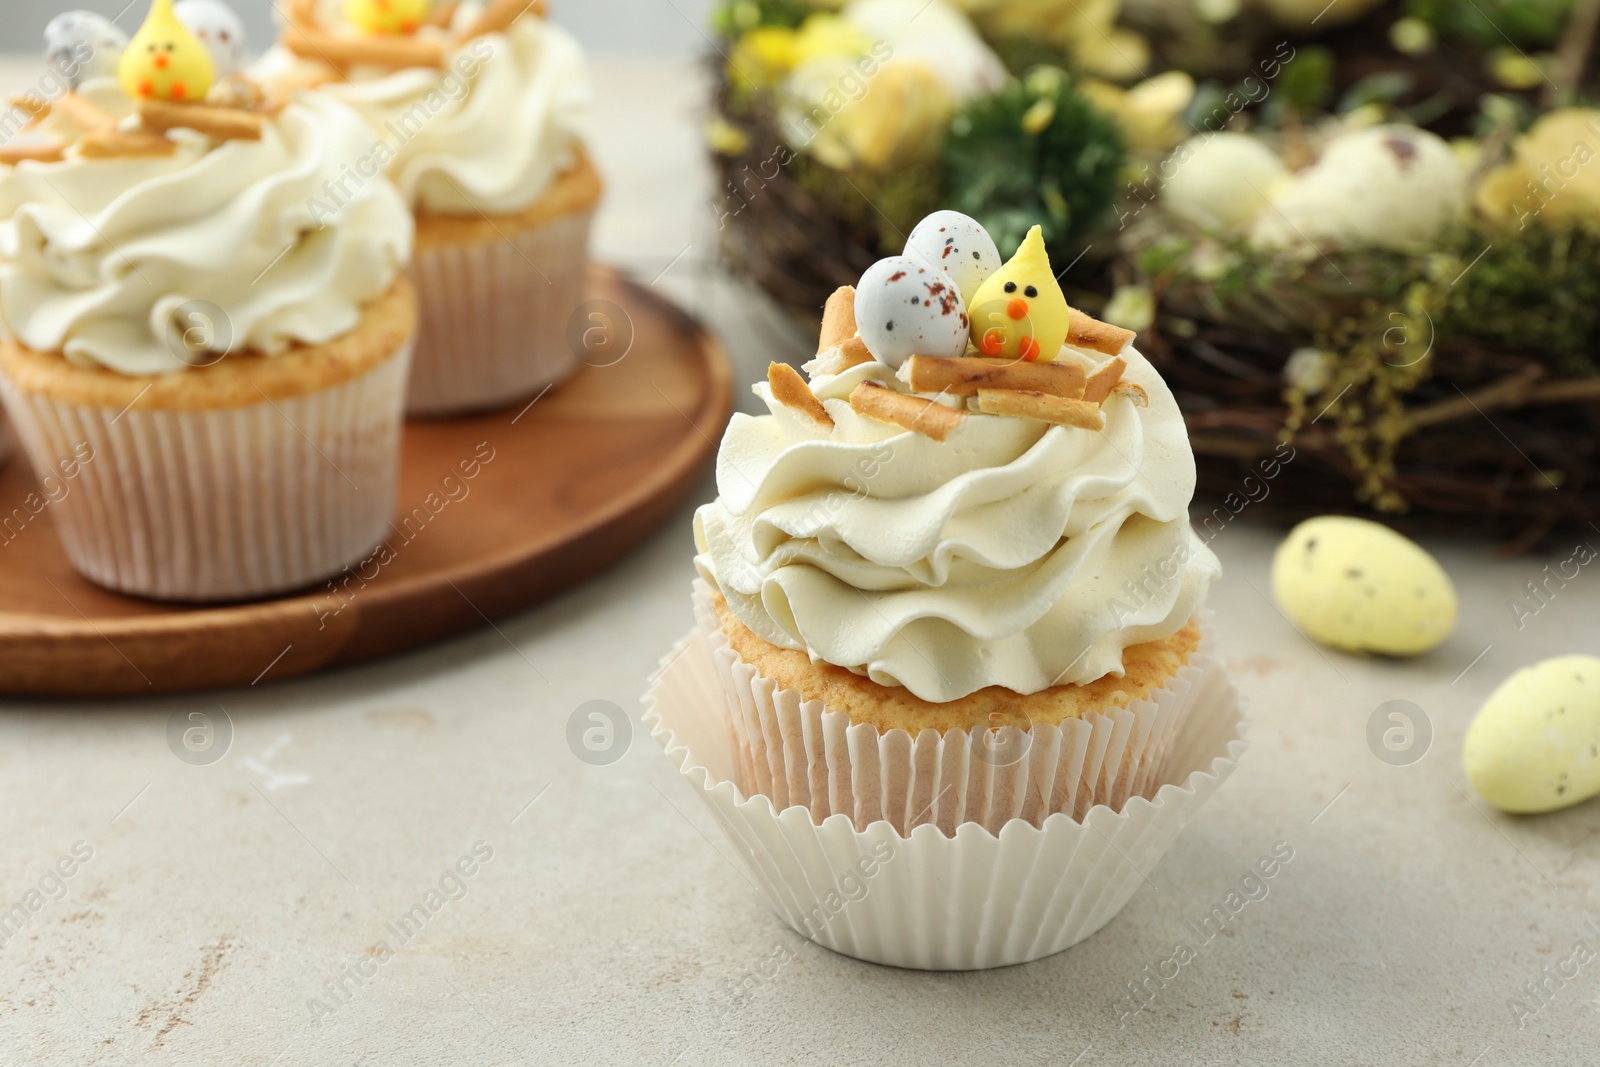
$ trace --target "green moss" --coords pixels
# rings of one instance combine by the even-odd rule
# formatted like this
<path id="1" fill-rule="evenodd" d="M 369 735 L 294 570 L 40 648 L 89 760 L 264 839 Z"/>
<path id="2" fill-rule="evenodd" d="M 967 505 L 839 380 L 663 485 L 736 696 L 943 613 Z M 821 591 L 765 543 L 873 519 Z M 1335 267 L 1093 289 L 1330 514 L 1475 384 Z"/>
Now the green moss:
<path id="1" fill-rule="evenodd" d="M 1328 48 L 1318 45 L 1301 46 L 1291 62 L 1285 64 L 1275 88 L 1263 110 L 1273 123 L 1281 121 L 1283 107 L 1291 107 L 1303 113 L 1316 111 L 1329 101 L 1333 92 L 1335 62 L 1334 53 Z"/>
<path id="2" fill-rule="evenodd" d="M 900 253 L 911 230 L 923 217 L 940 207 L 938 166 L 932 163 L 910 166 L 879 173 L 860 171 L 840 172 L 801 152 L 787 168 L 801 187 L 831 216 L 845 221 L 850 229 L 877 234 L 877 252 L 884 255 Z"/>
<path id="3" fill-rule="evenodd" d="M 1586 375 L 1600 373 L 1595 354 L 1600 341 L 1600 227 L 1571 225 L 1548 227 L 1535 224 L 1514 238 L 1484 234 L 1463 242 L 1452 263 L 1460 263 L 1460 281 L 1442 286 L 1440 333 L 1446 336 L 1470 336 L 1536 358 L 1562 373 Z M 1480 260 L 1472 261 L 1487 246 Z"/>
<path id="4" fill-rule="evenodd" d="M 1554 44 L 1560 37 L 1573 5 L 1573 0 L 1407 0 L 1406 12 L 1430 24 L 1443 38 L 1486 48 L 1503 46 L 1508 43 L 1525 46 L 1540 46 Z"/>
<path id="5" fill-rule="evenodd" d="M 1140 270 L 1148 277 L 1158 277 L 1178 268 L 1185 258 L 1192 250 L 1192 246 L 1187 242 L 1180 239 L 1170 241 L 1143 249 L 1139 257 Z"/>
<path id="6" fill-rule="evenodd" d="M 986 227 L 1002 251 L 1015 248 L 1031 225 L 1040 224 L 1052 257 L 1076 258 L 1083 237 L 1107 213 L 1113 202 L 1126 152 L 1113 121 L 1077 92 L 1063 72 L 1039 67 L 1023 82 L 1014 82 L 997 93 L 972 100 L 956 115 L 942 155 L 943 187 L 949 191 L 946 206 L 973 216 Z"/>

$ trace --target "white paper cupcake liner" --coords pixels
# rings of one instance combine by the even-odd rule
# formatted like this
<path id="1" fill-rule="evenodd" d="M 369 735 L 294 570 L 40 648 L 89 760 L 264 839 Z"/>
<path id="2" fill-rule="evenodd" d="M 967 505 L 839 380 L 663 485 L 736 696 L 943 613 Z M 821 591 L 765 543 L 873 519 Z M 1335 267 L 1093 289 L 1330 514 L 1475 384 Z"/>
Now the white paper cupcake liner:
<path id="1" fill-rule="evenodd" d="M 1050 725 L 976 732 L 927 730 L 914 737 L 904 730 L 881 732 L 780 687 L 740 659 L 719 626 L 708 584 L 696 578 L 693 597 L 698 627 L 718 669 L 738 761 L 733 782 L 745 795 L 768 795 L 780 809 L 795 805 L 807 808 L 817 823 L 836 813 L 848 816 L 858 829 L 882 818 L 902 833 L 928 822 L 950 835 L 961 822 L 975 822 L 993 832 L 1017 817 L 1037 826 L 1058 811 L 1081 819 L 1096 803 L 1120 810 L 1131 796 L 1151 796 L 1160 784 L 1164 764 L 1214 656 L 1208 616 L 1201 616 L 1202 635 L 1198 650 L 1167 684 L 1142 701 Z"/>
<path id="2" fill-rule="evenodd" d="M 568 320 L 587 295 L 587 251 L 593 210 L 588 210 L 484 242 L 419 248 L 409 269 L 420 298 L 420 322 L 407 411 L 415 416 L 440 416 L 508 405 L 572 374 L 579 360 L 567 337 Z"/>
<path id="3" fill-rule="evenodd" d="M 961 822 L 951 837 L 929 822 L 903 836 L 887 821 L 872 821 L 859 830 L 844 813 L 816 823 L 803 805 L 780 809 L 765 795 L 746 797 L 733 784 L 739 761 L 722 702 L 722 673 L 700 628 L 695 629 L 666 657 L 645 698 L 645 723 L 735 845 L 735 849 L 779 914 L 796 932 L 834 951 L 871 962 L 918 969 L 957 970 L 981 969 L 1031 961 L 1062 951 L 1098 931 L 1126 904 L 1190 817 L 1233 770 L 1245 748 L 1241 704 L 1225 672 L 1212 660 L 1194 684 L 1190 712 L 1173 746 L 1162 783 L 1151 800 L 1135 795 L 1119 811 L 1097 804 L 1080 820 L 1054 813 L 1035 826 L 1020 818 L 1004 824 L 997 835 L 975 822 Z"/>
<path id="4" fill-rule="evenodd" d="M 359 377 L 314 393 L 236 408 L 203 411 L 115 409 L 63 403 L 21 390 L 0 374 L 0 392 L 36 471 L 57 471 L 64 461 L 75 465 L 75 475 L 58 479 L 65 492 L 48 507 L 72 564 L 86 577 L 111 589 L 159 599 L 206 601 L 245 599 L 303 587 L 363 558 L 382 538 L 393 511 L 397 487 L 403 402 L 412 349 L 409 339 L 399 352 Z"/>

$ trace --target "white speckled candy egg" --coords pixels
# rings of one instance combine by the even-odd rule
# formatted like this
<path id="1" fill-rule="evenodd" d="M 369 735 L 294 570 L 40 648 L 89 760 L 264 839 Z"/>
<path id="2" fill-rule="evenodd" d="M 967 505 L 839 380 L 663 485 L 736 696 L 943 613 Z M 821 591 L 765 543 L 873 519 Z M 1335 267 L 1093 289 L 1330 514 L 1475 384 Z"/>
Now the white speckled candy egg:
<path id="1" fill-rule="evenodd" d="M 896 369 L 912 355 L 955 357 L 965 354 L 969 325 L 964 302 L 953 280 L 944 272 L 924 266 L 908 256 L 895 256 L 878 261 L 864 273 L 856 287 L 855 306 L 858 332 L 877 361 Z"/>
<path id="2" fill-rule="evenodd" d="M 999 268 L 1003 261 L 992 238 L 977 221 L 961 213 L 942 209 L 927 216 L 913 229 L 905 247 L 904 254 L 925 266 L 944 271 L 954 279 L 964 301 L 969 301 L 978 286 Z"/>
<path id="3" fill-rule="evenodd" d="M 1600 657 L 1568 655 L 1552 658 L 1515 672 L 1488 697 L 1468 730 L 1463 749 L 1463 766 L 1473 787 L 1486 801 L 1507 812 L 1532 813 L 1556 810 L 1600 795 Z"/>
<path id="4" fill-rule="evenodd" d="M 1414 542 L 1379 523 L 1351 517 L 1323 516 L 1299 523 L 1275 552 L 1272 570 L 1273 593 L 1286 616 L 1309 637 L 1324 644 L 1354 652 L 1372 652 L 1398 656 L 1422 653 L 1442 643 L 1453 630 L 1457 616 L 1457 598 L 1448 575 L 1431 555 Z"/>
<path id="5" fill-rule="evenodd" d="M 1296 250 L 1314 255 L 1325 246 L 1388 248 L 1403 251 L 1429 250 L 1468 214 L 1468 176 L 1447 142 L 1429 131 L 1407 126 L 1378 126 L 1341 134 L 1330 142 L 1318 161 L 1269 193 L 1273 208 L 1259 213 L 1251 225 L 1250 240 L 1256 248 Z"/>
<path id="6" fill-rule="evenodd" d="M 213 64 L 216 79 L 220 80 L 230 77 L 242 68 L 246 49 L 245 26 L 236 12 L 221 0 L 180 0 L 173 9 L 176 16 L 200 41 L 206 49 Z"/>
<path id="7" fill-rule="evenodd" d="M 115 77 L 120 59 L 129 42 L 128 35 L 102 15 L 89 11 L 70 11 L 57 16 L 48 23 L 44 33 L 45 59 L 50 68 L 75 90 L 86 80 L 104 77 Z"/>

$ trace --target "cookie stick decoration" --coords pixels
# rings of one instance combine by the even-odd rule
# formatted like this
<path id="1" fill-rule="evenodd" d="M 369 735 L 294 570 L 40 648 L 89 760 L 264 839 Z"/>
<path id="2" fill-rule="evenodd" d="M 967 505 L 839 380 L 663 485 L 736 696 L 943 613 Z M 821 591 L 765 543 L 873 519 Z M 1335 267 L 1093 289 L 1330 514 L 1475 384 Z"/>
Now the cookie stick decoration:
<path id="1" fill-rule="evenodd" d="M 64 158 L 65 145 L 51 141 L 28 141 L 17 139 L 0 145 L 0 166 L 12 166 L 25 161 L 46 162 L 58 162 Z"/>
<path id="2" fill-rule="evenodd" d="M 179 102 L 203 101 L 215 78 L 215 70 L 206 48 L 177 17 L 171 0 L 153 0 L 149 15 L 125 51 L 119 64 L 119 79 L 125 94 L 136 99 L 154 99 Z"/>
<path id="3" fill-rule="evenodd" d="M 1051 269 L 1039 225 L 1030 229 L 1015 254 L 979 286 L 972 300 L 972 340 L 980 354 L 987 357 L 1053 361 L 1066 340 L 1070 329 L 1070 309 Z"/>
<path id="4" fill-rule="evenodd" d="M 873 356 L 858 333 L 855 306 L 855 290 L 853 286 L 841 286 L 826 301 L 818 347 L 815 373 L 836 374 L 859 364 L 874 361 Z"/>

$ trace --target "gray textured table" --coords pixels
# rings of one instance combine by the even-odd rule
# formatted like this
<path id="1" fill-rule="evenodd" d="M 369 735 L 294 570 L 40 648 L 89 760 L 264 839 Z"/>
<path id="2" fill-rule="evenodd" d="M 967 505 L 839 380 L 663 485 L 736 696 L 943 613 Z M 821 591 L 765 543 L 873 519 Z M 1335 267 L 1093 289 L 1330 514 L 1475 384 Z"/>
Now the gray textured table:
<path id="1" fill-rule="evenodd" d="M 678 1063 L 1439 1064 L 1591 1064 L 1600 1059 L 1600 960 L 1565 981 L 1550 978 L 1581 938 L 1600 948 L 1600 801 L 1539 819 L 1498 816 L 1471 795 L 1458 762 L 1462 736 L 1477 704 L 1509 671 L 1544 655 L 1600 648 L 1600 578 L 1585 572 L 1520 631 L 1506 603 L 1546 561 L 1494 562 L 1487 545 L 1431 543 L 1458 583 L 1464 610 L 1459 632 L 1437 652 L 1407 663 L 1363 660 L 1314 649 L 1268 603 L 1267 559 L 1279 533 L 1236 520 L 1214 540 L 1227 572 L 1213 594 L 1225 654 L 1252 706 L 1251 748 L 1236 774 L 1182 836 L 1121 915 L 1087 943 L 1041 963 L 981 974 L 900 973 L 835 956 L 789 933 L 732 864 L 729 846 L 637 722 L 638 699 L 655 660 L 689 626 L 689 509 L 598 581 L 502 625 L 403 658 L 288 684 L 107 706 L 7 703 L 0 714 L 0 911 L 38 891 L 43 902 L 0 947 L 0 1065 Z M 611 181 L 598 250 L 702 313 L 725 334 L 745 380 L 807 339 L 713 267 L 709 178 L 698 158 L 697 80 L 687 68 L 603 62 L 597 153 Z M 565 738 L 573 710 L 599 698 L 633 713 L 633 741 L 616 763 L 596 767 L 576 759 Z M 1393 767 L 1368 749 L 1366 723 L 1377 706 L 1399 698 L 1421 707 L 1433 738 L 1415 763 Z M 175 759 L 166 734 L 172 717 L 225 712 L 234 734 L 225 757 L 204 767 Z M 1191 928 L 1281 842 L 1294 856 L 1218 937 L 1200 945 Z M 1153 977 L 1181 940 L 1198 953 L 1172 977 Z"/>

